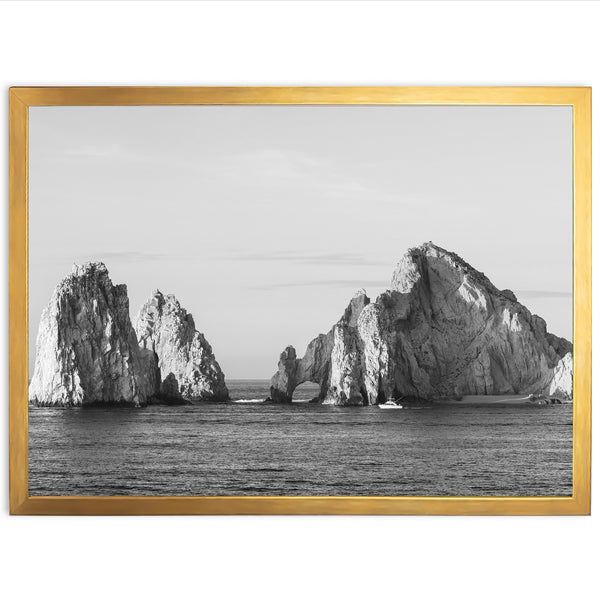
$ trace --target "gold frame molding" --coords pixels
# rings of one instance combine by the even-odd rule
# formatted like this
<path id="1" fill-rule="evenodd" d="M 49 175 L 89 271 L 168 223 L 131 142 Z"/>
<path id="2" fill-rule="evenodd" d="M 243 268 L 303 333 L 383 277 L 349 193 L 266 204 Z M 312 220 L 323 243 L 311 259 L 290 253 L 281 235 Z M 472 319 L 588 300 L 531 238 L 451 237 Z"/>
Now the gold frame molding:
<path id="1" fill-rule="evenodd" d="M 10 514 L 64 515 L 167 514 L 391 514 L 498 515 L 577 515 L 590 513 L 591 441 L 591 88 L 583 87 L 16 87 L 9 90 L 9 408 Z M 169 105 L 229 105 L 297 105 L 571 105 L 573 113 L 573 297 L 574 339 L 573 496 L 565 497 L 301 497 L 277 496 L 246 497 L 100 496 L 28 496 L 28 118 L 30 106 Z"/>

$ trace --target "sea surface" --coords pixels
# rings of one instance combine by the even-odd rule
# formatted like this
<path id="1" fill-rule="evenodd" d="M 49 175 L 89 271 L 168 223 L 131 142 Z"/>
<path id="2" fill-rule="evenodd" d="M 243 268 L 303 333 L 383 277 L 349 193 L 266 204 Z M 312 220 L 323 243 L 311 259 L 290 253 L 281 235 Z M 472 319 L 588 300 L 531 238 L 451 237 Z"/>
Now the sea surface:
<path id="1" fill-rule="evenodd" d="M 570 496 L 572 492 L 572 405 L 436 405 L 424 408 L 382 410 L 377 407 L 338 407 L 307 403 L 317 392 L 316 386 L 298 388 L 292 405 L 266 405 L 251 401 L 268 396 L 268 380 L 227 381 L 232 398 L 239 402 L 172 407 L 59 409 L 55 408 L 29 408 L 29 495 L 402 495 Z"/>

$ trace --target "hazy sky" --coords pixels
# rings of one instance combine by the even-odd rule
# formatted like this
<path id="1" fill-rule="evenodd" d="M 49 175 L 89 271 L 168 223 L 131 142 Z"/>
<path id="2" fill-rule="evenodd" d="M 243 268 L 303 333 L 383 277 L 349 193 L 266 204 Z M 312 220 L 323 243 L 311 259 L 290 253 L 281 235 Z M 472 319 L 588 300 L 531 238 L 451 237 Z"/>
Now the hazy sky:
<path id="1" fill-rule="evenodd" d="M 72 264 L 101 259 L 108 267 L 113 283 L 128 284 L 132 320 L 154 289 L 175 294 L 212 345 L 227 378 L 268 378 L 275 372 L 280 350 L 292 343 L 302 355 L 309 340 L 334 325 L 355 291 L 363 286 L 372 298 L 388 287 L 395 264 L 408 248 L 429 240 L 456 253 L 487 275 L 498 288 L 511 288 L 529 309 L 546 319 L 550 331 L 571 339 L 572 189 L 571 109 L 567 107 L 370 107 L 330 106 L 322 107 L 30 107 L 29 290 L 31 369 L 40 314 L 57 282 L 71 270 Z"/>

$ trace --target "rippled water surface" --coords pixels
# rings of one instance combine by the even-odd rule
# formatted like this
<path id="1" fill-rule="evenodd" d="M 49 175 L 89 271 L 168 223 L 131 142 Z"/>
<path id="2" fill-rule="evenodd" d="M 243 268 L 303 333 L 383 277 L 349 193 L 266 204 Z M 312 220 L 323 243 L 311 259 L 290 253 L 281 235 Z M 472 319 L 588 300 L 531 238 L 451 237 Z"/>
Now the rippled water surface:
<path id="1" fill-rule="evenodd" d="M 30 495 L 501 495 L 572 495 L 572 405 L 526 406 L 493 406 L 459 405 L 400 410 L 382 410 L 376 407 L 335 407 L 304 403 L 280 406 L 246 402 L 173 407 L 152 406 L 141 409 L 94 408 L 90 409 L 30 409 Z M 268 382 L 228 381 L 233 399 L 247 399 L 266 397 Z"/>

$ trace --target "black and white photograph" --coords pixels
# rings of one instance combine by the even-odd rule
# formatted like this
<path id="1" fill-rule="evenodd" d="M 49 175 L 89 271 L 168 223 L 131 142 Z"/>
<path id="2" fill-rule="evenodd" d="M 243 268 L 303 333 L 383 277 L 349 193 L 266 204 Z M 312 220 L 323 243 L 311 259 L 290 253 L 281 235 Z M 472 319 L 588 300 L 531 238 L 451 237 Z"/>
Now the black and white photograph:
<path id="1" fill-rule="evenodd" d="M 593 443 L 593 380 L 600 362 L 592 285 L 600 265 L 600 245 L 593 240 L 592 180 L 599 181 L 600 152 L 593 153 L 593 115 L 600 115 L 600 3 L 581 1 L 279 1 L 249 0 L 76 2 L 0 1 L 0 40 L 4 106 L 4 275 L 4 411 L 4 506 L 0 567 L 5 597 L 16 600 L 164 600 L 168 598 L 324 600 L 586 600 L 597 595 L 598 495 L 591 492 L 600 464 L 600 444 Z"/>
<path id="2" fill-rule="evenodd" d="M 29 109 L 29 494 L 37 496 L 571 496 L 573 483 L 572 224 L 572 108 L 565 106 L 60 106 Z"/>

